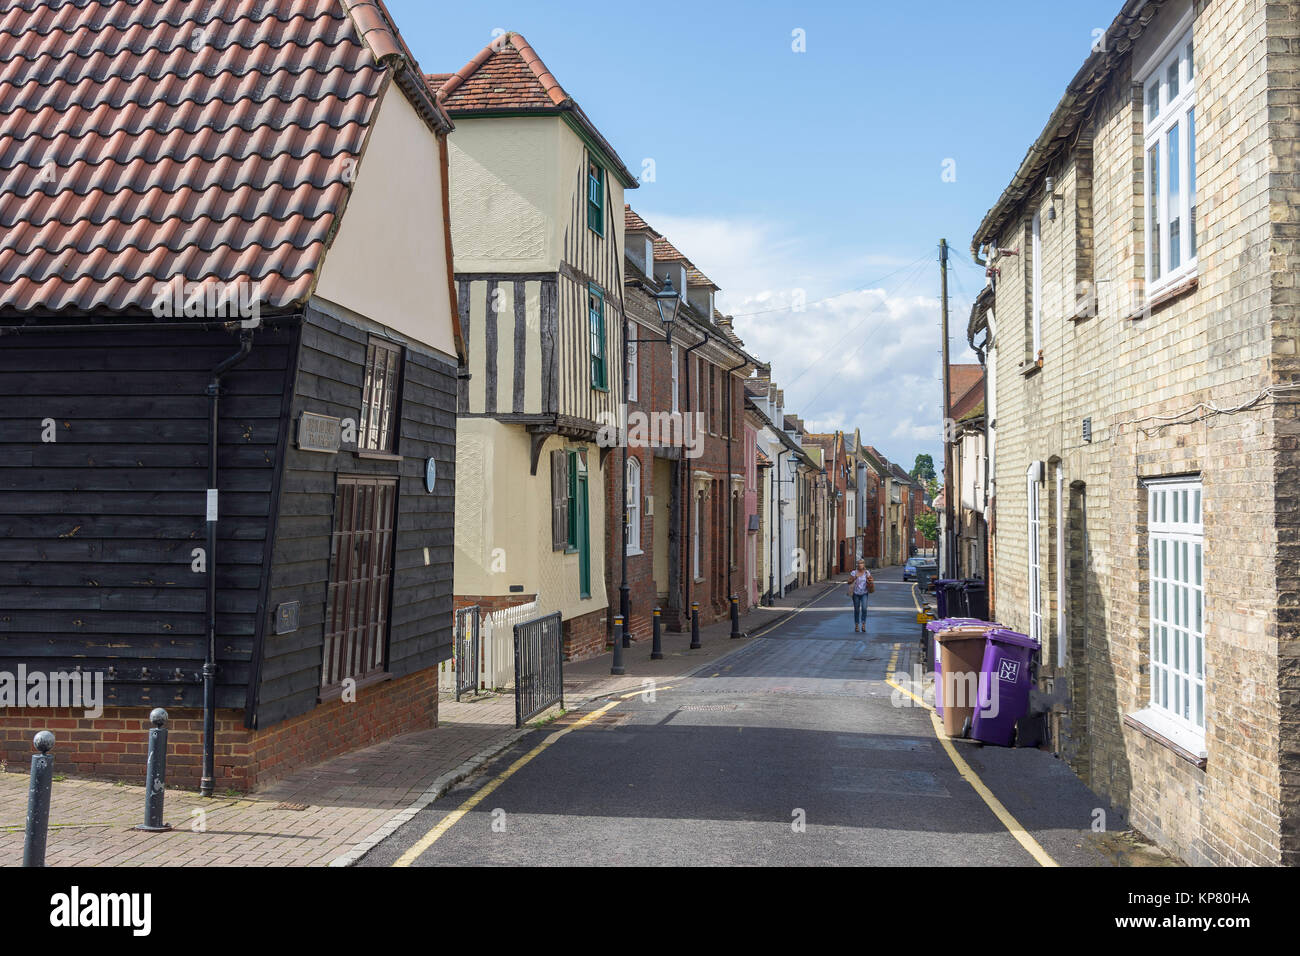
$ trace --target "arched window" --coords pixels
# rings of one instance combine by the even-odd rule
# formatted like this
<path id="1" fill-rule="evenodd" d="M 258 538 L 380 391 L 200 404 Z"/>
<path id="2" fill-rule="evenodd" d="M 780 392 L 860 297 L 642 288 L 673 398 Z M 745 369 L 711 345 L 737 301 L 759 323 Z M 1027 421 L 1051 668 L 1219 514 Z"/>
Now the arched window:
<path id="1" fill-rule="evenodd" d="M 641 553 L 641 468 L 638 457 L 629 456 L 627 463 L 627 475 L 626 479 L 627 495 L 626 503 L 628 528 L 627 543 L 628 553 Z"/>

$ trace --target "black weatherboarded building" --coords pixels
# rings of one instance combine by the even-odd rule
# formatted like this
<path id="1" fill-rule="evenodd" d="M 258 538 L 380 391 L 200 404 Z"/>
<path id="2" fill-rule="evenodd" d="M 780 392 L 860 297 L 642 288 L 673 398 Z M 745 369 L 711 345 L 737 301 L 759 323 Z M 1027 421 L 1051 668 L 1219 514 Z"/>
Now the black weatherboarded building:
<path id="1" fill-rule="evenodd" d="M 464 359 L 450 269 L 445 136 L 451 127 L 381 5 L 337 0 L 188 4 L 107 2 L 51 5 L 26 0 L 0 4 L 0 673 L 65 676 L 60 683 L 88 689 L 76 707 L 50 693 L 0 702 L 0 759 L 25 761 L 34 731 L 52 729 L 62 767 L 140 780 L 144 772 L 144 718 L 159 705 L 173 718 L 168 781 L 244 790 L 310 762 L 437 721 L 436 665 L 451 655 L 456 378 Z"/>

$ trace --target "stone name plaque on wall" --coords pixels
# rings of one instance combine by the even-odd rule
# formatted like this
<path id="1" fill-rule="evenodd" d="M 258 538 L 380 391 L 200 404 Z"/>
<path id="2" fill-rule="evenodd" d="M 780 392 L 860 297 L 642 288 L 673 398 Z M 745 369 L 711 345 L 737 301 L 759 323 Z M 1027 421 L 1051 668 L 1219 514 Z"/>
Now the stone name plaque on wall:
<path id="1" fill-rule="evenodd" d="M 300 450 L 330 453 L 339 452 L 341 445 L 341 419 L 304 411 L 301 415 L 298 427 L 297 445 Z"/>

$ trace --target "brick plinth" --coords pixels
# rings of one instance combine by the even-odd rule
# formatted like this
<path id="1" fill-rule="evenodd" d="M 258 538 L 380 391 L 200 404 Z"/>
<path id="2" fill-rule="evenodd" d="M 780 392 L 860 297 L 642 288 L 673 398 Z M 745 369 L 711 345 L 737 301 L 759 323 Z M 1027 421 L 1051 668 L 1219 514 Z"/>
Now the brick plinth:
<path id="1" fill-rule="evenodd" d="M 360 749 L 399 734 L 435 727 L 437 712 L 437 669 L 429 668 L 407 676 L 360 688 L 354 702 L 326 701 L 306 713 L 260 730 L 245 729 L 241 710 L 221 709 L 216 714 L 215 780 L 217 792 L 232 789 L 245 792 L 302 768 L 348 751 Z M 28 764 L 32 751 L 32 737 L 42 729 L 55 734 L 55 770 L 140 784 L 146 776 L 149 707 L 107 707 L 99 718 L 87 719 L 79 708 L 9 708 L 0 715 L 0 759 L 11 766 Z M 201 709 L 170 709 L 166 783 L 196 789 L 201 776 L 203 717 Z"/>

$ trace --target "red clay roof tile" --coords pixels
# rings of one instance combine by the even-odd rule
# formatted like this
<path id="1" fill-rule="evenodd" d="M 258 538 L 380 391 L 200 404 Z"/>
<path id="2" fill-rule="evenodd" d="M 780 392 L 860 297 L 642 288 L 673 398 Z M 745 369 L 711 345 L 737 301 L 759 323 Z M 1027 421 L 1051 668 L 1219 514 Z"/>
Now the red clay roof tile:
<path id="1" fill-rule="evenodd" d="M 413 86 L 402 64 L 418 69 L 379 0 L 231 0 L 213 5 L 173 0 L 91 0 L 53 5 L 35 0 L 0 0 L 0 272 L 0 312 L 142 312 L 150 309 L 155 284 L 174 279 L 258 282 L 263 308 L 279 309 L 305 301 L 342 208 L 384 85 L 391 76 L 416 95 L 416 107 L 429 122 L 445 122 L 418 74 Z"/>
<path id="2" fill-rule="evenodd" d="M 563 88 L 522 35 L 511 32 L 498 37 L 480 51 L 464 66 L 453 74 L 427 74 L 424 78 L 428 88 L 435 92 L 437 101 L 452 117 L 501 111 L 536 111 L 542 113 L 569 112 L 575 116 L 579 125 L 591 136 L 615 168 L 625 188 L 636 188 L 638 183 L 616 152 L 577 103 Z"/>
<path id="3" fill-rule="evenodd" d="M 634 232 L 649 232 L 654 239 L 661 238 L 660 234 L 646 223 L 630 206 L 630 204 L 625 204 L 625 232 L 629 233 Z"/>

